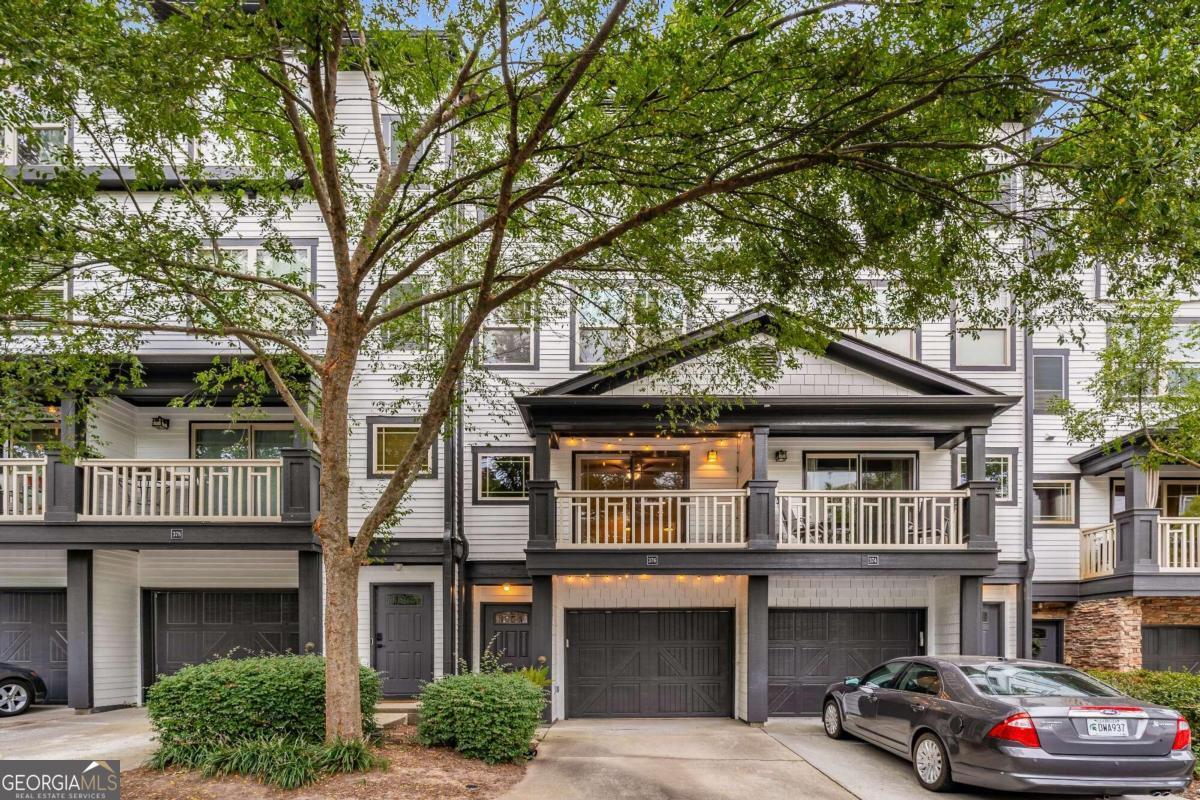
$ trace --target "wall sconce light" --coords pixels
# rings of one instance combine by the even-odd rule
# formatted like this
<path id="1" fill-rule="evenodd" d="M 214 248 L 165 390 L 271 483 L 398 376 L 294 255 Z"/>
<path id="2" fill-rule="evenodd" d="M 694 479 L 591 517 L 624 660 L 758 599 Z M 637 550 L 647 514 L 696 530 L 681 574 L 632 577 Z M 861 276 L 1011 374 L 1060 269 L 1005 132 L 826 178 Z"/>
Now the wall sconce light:
<path id="1" fill-rule="evenodd" d="M 709 450 L 707 454 L 707 463 L 712 464 L 716 464 L 718 461 L 718 454 L 716 450 Z"/>
<path id="2" fill-rule="evenodd" d="M 152 427 L 159 430 L 168 430 L 170 426 L 170 419 L 160 416 L 156 416 L 152 418 L 151 423 Z"/>
<path id="3" fill-rule="evenodd" d="M 774 461 L 779 463 L 783 463 L 787 461 L 788 457 L 788 451 L 781 449 L 774 452 Z"/>
<path id="4" fill-rule="evenodd" d="M 506 583 L 501 586 L 503 587 L 502 588 L 503 592 L 510 592 L 512 588 L 510 584 Z"/>

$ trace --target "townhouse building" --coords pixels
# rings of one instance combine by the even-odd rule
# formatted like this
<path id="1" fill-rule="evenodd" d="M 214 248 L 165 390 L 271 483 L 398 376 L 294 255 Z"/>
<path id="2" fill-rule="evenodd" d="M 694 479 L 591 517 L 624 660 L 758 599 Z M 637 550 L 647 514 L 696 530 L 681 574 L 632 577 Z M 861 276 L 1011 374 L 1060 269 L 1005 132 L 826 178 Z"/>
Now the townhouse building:
<path id="1" fill-rule="evenodd" d="M 725 402 L 715 422 L 687 430 L 663 430 L 673 371 L 700 372 L 729 343 L 720 325 L 685 331 L 676 346 L 631 353 L 618 371 L 603 363 L 624 332 L 582 304 L 554 318 L 497 315 L 483 335 L 505 344 L 485 360 L 498 388 L 465 398 L 463 417 L 448 428 L 406 501 L 407 512 L 360 572 L 358 637 L 362 662 L 381 670 L 385 695 L 412 696 L 424 682 L 477 663 L 488 646 L 512 666 L 543 665 L 551 670 L 553 717 L 732 716 L 755 724 L 773 716 L 817 713 L 825 686 L 896 655 L 986 653 L 1098 666 L 1196 669 L 1200 656 L 1200 472 L 1182 467 L 1142 470 L 1136 445 L 1116 452 L 1069 440 L 1047 400 L 1060 395 L 1082 403 L 1105 336 L 1103 324 L 1087 324 L 1084 345 L 1064 344 L 1059 330 L 973 329 L 954 318 L 929 320 L 910 330 L 868 330 L 838 335 L 822 354 L 798 353 L 772 386 Z M 282 402 L 268 396 L 254 416 L 234 411 L 230 395 L 208 408 L 173 408 L 217 353 L 213 345 L 165 333 L 150 337 L 140 352 L 145 384 L 89 404 L 83 426 L 53 422 L 74 416 L 71 397 L 48 398 L 46 426 L 4 441 L 0 470 L 0 660 L 34 667 L 47 678 L 52 699 L 83 711 L 138 704 L 157 676 L 224 653 L 321 651 L 322 557 L 315 536 L 317 461 Z M 419 419 L 421 390 L 397 390 L 388 375 L 414 356 L 399 346 L 359 376 L 351 401 L 352 530 L 382 488 Z M 67 126 L 48 123 L 32 137 L 6 137 L 6 170 L 27 180 L 44 180 L 58 147 L 88 148 Z M 296 263 L 310 271 L 317 294 L 332 281 L 332 256 L 323 225 L 313 208 L 287 221 Z M 766 358 L 781 358 L 773 336 L 777 309 L 731 308 L 730 319 Z M 258 220 L 245 218 L 219 244 L 270 270 Z M 338 108 L 351 151 L 371 137 L 363 86 Z M 52 443 L 83 438 L 90 455 L 67 464 Z M 413 415 L 382 413 L 403 391 L 412 396 Z M 120 191 L 117 177 L 97 162 L 101 185 Z M 1103 298 L 1104 275 L 1079 278 Z"/>

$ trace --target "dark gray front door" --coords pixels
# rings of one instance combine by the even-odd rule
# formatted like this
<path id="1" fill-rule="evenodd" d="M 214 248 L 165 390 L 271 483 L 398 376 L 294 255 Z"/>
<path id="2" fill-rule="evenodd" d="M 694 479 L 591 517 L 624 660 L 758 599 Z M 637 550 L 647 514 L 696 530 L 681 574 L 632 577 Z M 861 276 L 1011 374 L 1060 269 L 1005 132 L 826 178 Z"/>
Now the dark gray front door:
<path id="1" fill-rule="evenodd" d="M 1004 624 L 1004 604 L 1000 602 L 982 603 L 981 615 L 982 645 L 983 650 L 982 655 L 995 656 L 1004 656 L 1004 648 L 1003 632 Z"/>
<path id="2" fill-rule="evenodd" d="M 923 611 L 910 609 L 878 610 L 823 609 L 770 609 L 768 617 L 768 712 L 772 717 L 820 713 L 825 689 L 831 684 L 850 676 L 860 676 L 888 659 L 921 654 L 923 647 Z"/>
<path id="3" fill-rule="evenodd" d="M 1142 650 L 1143 668 L 1150 670 L 1166 670 L 1196 672 L 1200 671 L 1200 626 L 1143 626 L 1142 631 Z"/>
<path id="4" fill-rule="evenodd" d="M 531 665 L 529 647 L 531 606 L 527 604 L 484 604 L 481 609 L 483 638 L 482 644 L 485 651 L 490 649 L 497 654 L 501 663 L 511 668 L 523 668 Z"/>
<path id="5" fill-rule="evenodd" d="M 1060 647 L 1062 636 L 1062 620 L 1034 620 L 1032 628 L 1032 653 L 1034 659 L 1057 663 L 1062 661 Z"/>
<path id="6" fill-rule="evenodd" d="M 389 584 L 374 586 L 374 667 L 383 674 L 382 693 L 388 696 L 408 696 L 417 694 L 423 682 L 431 681 L 433 677 L 433 618 L 432 587 L 426 584 Z"/>
<path id="7" fill-rule="evenodd" d="M 567 665 L 566 716 L 571 717 L 669 717 L 702 716 L 728 717 L 732 715 L 732 613 L 728 610 L 614 611 L 567 611 Z"/>
<path id="8" fill-rule="evenodd" d="M 35 670 L 42 676 L 47 685 L 47 699 L 52 702 L 65 702 L 67 697 L 67 653 L 66 590 L 45 590 L 13 591 L 0 591 L 0 661 Z"/>
<path id="9" fill-rule="evenodd" d="M 299 651 L 298 596 L 296 591 L 265 590 L 261 591 L 206 590 L 202 591 L 154 591 L 154 674 L 171 674 L 185 666 L 222 657 L 238 657 Z"/>

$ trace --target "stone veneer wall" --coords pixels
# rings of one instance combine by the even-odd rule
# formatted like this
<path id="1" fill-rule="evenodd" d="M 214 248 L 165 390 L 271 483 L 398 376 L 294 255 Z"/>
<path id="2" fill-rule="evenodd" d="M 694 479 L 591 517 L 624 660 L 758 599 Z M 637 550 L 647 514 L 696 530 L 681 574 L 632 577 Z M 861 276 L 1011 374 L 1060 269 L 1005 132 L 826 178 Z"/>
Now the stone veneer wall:
<path id="1" fill-rule="evenodd" d="M 1142 668 L 1142 625 L 1200 625 L 1200 597 L 1172 597 L 1142 598 L 1124 597 L 1098 600 L 1088 600 L 1077 603 L 1065 614 L 1064 647 L 1064 663 L 1080 668 L 1096 668 L 1133 670 Z M 1043 604 L 1042 608 L 1034 608 L 1034 618 L 1053 618 L 1062 616 L 1057 604 Z"/>

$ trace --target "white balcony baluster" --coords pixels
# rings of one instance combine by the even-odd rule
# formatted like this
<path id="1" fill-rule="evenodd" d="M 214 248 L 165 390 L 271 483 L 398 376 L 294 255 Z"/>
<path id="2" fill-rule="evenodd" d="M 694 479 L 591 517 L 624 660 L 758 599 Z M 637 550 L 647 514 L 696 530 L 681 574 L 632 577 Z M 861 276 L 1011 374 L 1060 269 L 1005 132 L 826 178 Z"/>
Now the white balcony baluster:
<path id="1" fill-rule="evenodd" d="M 230 460 L 190 460 L 168 461 L 137 459 L 80 460 L 83 471 L 84 493 L 81 519 L 106 520 L 279 521 L 282 461 L 278 459 Z"/>
<path id="2" fill-rule="evenodd" d="M 1159 519 L 1158 529 L 1159 551 L 1159 569 L 1165 571 L 1200 572 L 1200 518 L 1181 517 L 1169 518 L 1163 517 Z"/>
<path id="3" fill-rule="evenodd" d="M 596 491 L 566 490 L 556 493 L 558 544 L 562 547 L 700 547 L 743 547 L 746 541 L 745 505 L 748 494 L 745 490 L 673 491 Z"/>
<path id="4" fill-rule="evenodd" d="M 45 509 L 45 477 L 47 462 L 45 458 L 31 459 L 0 459 L 0 520 L 33 520 L 43 518 Z"/>
<path id="5" fill-rule="evenodd" d="M 776 502 L 778 541 L 780 546 L 818 548 L 875 549 L 957 548 L 966 546 L 963 522 L 964 503 L 968 493 L 959 489 L 939 492 L 903 491 L 878 492 L 864 491 L 822 492 L 812 491 L 779 491 Z"/>
<path id="6" fill-rule="evenodd" d="M 1110 575 L 1114 573 L 1116 558 L 1117 532 L 1115 522 L 1103 525 L 1081 529 L 1080 570 L 1080 579 L 1086 579 Z"/>

